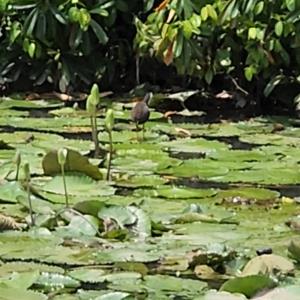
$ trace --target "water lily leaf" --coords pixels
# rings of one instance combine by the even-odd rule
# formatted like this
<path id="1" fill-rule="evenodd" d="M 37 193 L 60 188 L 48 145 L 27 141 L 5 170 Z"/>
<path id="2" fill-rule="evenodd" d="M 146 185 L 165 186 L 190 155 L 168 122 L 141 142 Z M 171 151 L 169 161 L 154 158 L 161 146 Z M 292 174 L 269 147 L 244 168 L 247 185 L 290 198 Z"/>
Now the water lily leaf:
<path id="1" fill-rule="evenodd" d="M 166 170 L 162 170 L 161 173 L 173 175 L 179 177 L 197 177 L 207 179 L 212 179 L 217 178 L 220 176 L 225 176 L 229 171 L 229 167 L 234 168 L 240 168 L 242 164 L 238 163 L 233 163 L 227 164 L 222 162 L 206 159 L 200 160 L 202 159 L 190 159 L 184 161 L 181 165 L 170 168 Z"/>
<path id="2" fill-rule="evenodd" d="M 79 286 L 80 285 L 79 281 L 75 279 L 65 275 L 53 273 L 44 272 L 40 274 L 40 275 L 36 281 L 35 284 L 39 287 L 49 291 L 58 290 L 65 288 L 75 288 Z"/>
<path id="3" fill-rule="evenodd" d="M 14 134 L 8 133 L 6 132 L 0 133 L 0 140 L 2 140 L 11 145 L 16 146 L 20 144 L 26 144 L 31 143 L 34 141 L 48 141 L 53 144 L 59 143 L 64 139 L 62 136 L 55 134 L 26 131 L 15 131 Z"/>
<path id="4" fill-rule="evenodd" d="M 295 269 L 294 264 L 285 258 L 277 255 L 271 254 L 267 255 L 263 255 L 255 257 L 249 261 L 245 267 L 244 268 L 241 275 L 244 276 L 261 274 L 268 275 L 276 275 L 277 273 L 284 274 L 289 274 L 293 273 L 294 269 Z"/>
<path id="5" fill-rule="evenodd" d="M 243 199 L 264 200 L 271 200 L 276 199 L 280 197 L 280 193 L 276 191 L 260 188 L 237 188 L 235 189 L 231 189 L 225 190 L 218 192 L 218 197 L 223 199 L 226 198 L 234 198 L 239 197 Z"/>
<path id="6" fill-rule="evenodd" d="M 125 280 L 136 280 L 141 278 L 142 277 L 140 273 L 134 272 L 116 272 L 114 273 L 103 275 L 98 278 L 99 282 L 117 282 Z"/>
<path id="7" fill-rule="evenodd" d="M 156 154 L 154 155 L 150 155 L 146 158 L 136 157 L 131 156 L 125 157 L 120 157 L 113 159 L 112 163 L 115 169 L 121 172 L 130 172 L 136 174 L 137 171 L 143 174 L 151 172 L 161 171 L 171 166 L 176 166 L 181 163 L 178 159 L 171 158 L 166 155 L 160 155 Z"/>
<path id="8" fill-rule="evenodd" d="M 94 267 L 80 267 L 68 272 L 68 275 L 77 280 L 84 282 L 89 282 L 94 283 L 96 282 L 102 282 L 102 279 L 99 281 L 99 277 L 102 278 L 100 277 L 106 273 L 103 269 L 102 269 Z"/>
<path id="9" fill-rule="evenodd" d="M 1 98 L 0 101 L 0 109 L 9 108 L 43 108 L 60 107 L 64 105 L 61 101 L 57 101 L 51 100 L 52 101 L 38 100 L 32 101 L 24 100 L 20 100 L 8 98 Z"/>
<path id="10" fill-rule="evenodd" d="M 233 293 L 239 293 L 243 294 L 248 297 L 252 297 L 253 296 L 260 291 L 265 289 L 274 287 L 275 285 L 274 281 L 270 278 L 268 276 L 262 275 L 249 275 L 251 276 L 239 277 L 226 281 L 220 288 L 221 291 L 225 291 Z"/>
<path id="11" fill-rule="evenodd" d="M 76 203 L 73 208 L 83 214 L 86 214 L 91 215 L 96 217 L 98 216 L 98 212 L 105 206 L 105 202 L 104 201 L 94 200 L 89 200 L 85 201 L 81 201 Z"/>
<path id="12" fill-rule="evenodd" d="M 141 209 L 134 206 L 129 206 L 128 208 L 137 218 L 136 223 L 134 226 L 134 231 L 136 231 L 137 232 L 139 236 L 144 238 L 150 236 L 151 236 L 151 220 L 149 216 Z"/>
<path id="13" fill-rule="evenodd" d="M 101 209 L 98 213 L 98 217 L 104 220 L 107 219 L 113 219 L 117 222 L 120 227 L 124 227 L 126 225 L 131 225 L 136 222 L 137 218 L 137 216 L 129 209 L 125 207 L 117 206 L 108 206 L 110 207 L 105 207 Z"/>
<path id="14" fill-rule="evenodd" d="M 114 115 L 116 119 L 122 120 L 126 120 L 126 121 L 131 119 L 131 111 L 129 110 L 116 110 Z M 163 114 L 159 112 L 153 111 L 151 111 L 150 115 L 149 120 L 155 120 L 163 118 Z"/>
<path id="15" fill-rule="evenodd" d="M 37 271 L 32 271 L 34 272 L 29 272 L 17 273 L 15 272 L 11 274 L 8 278 L 5 278 L 1 279 L 1 283 L 5 283 L 5 284 L 13 289 L 13 288 L 17 287 L 21 289 L 25 290 L 29 288 L 35 283 L 39 276 L 39 272 Z"/>
<path id="16" fill-rule="evenodd" d="M 182 295 L 186 295 L 184 296 L 191 295 L 196 296 L 197 294 L 201 294 L 203 290 L 206 286 L 206 283 L 197 280 L 187 279 L 183 279 L 165 275 L 157 275 L 153 276 L 149 275 L 144 277 L 144 281 L 143 285 L 150 293 L 154 293 L 160 291 L 164 291 L 171 294 L 175 292 L 177 296 Z"/>
<path id="17" fill-rule="evenodd" d="M 138 143 L 137 133 L 138 134 L 142 135 L 142 133 L 138 133 L 134 131 L 128 131 L 122 130 L 124 131 L 113 131 L 112 134 L 112 139 L 114 143 L 122 143 L 127 142 Z M 169 140 L 168 136 L 159 134 L 159 133 L 146 130 L 145 130 L 143 143 L 156 143 Z M 99 132 L 98 137 L 100 142 L 104 143 L 108 143 L 109 141 L 109 137 L 107 132 Z"/>
<path id="18" fill-rule="evenodd" d="M 18 182 L 12 181 L 14 182 L 8 182 L 0 183 L 0 199 L 3 201 L 13 203 L 17 203 L 18 201 L 18 197 L 22 197 L 27 198 L 27 192 L 23 189 L 22 185 Z"/>
<path id="19" fill-rule="evenodd" d="M 124 176 L 117 181 L 116 184 L 117 186 L 126 187 L 154 187 L 160 185 L 161 185 L 167 182 L 167 180 L 157 175 L 152 175 L 142 176 L 136 175 L 138 176 Z"/>
<path id="20" fill-rule="evenodd" d="M 285 136 L 278 134 L 253 134 L 251 135 L 244 135 L 240 137 L 240 141 L 249 143 L 253 144 L 264 145 L 282 145 L 299 146 L 300 144 L 299 138 L 295 137 L 291 137 Z"/>
<path id="21" fill-rule="evenodd" d="M 98 219 L 94 217 L 89 215 L 84 215 L 80 216 L 74 215 L 76 216 L 72 217 L 71 221 L 68 225 L 68 226 L 63 227 L 59 227 L 55 230 L 60 233 L 66 233 L 66 235 L 71 236 L 95 236 L 98 232 L 99 225 L 100 223 Z"/>
<path id="22" fill-rule="evenodd" d="M 115 194 L 115 189 L 106 182 L 102 181 L 95 181 L 91 178 L 84 175 L 67 175 L 65 177 L 67 189 L 68 194 L 78 196 L 83 196 L 87 195 L 92 196 L 109 196 Z M 43 186 L 40 188 L 44 191 L 64 195 L 64 189 L 63 180 L 62 176 L 56 176 L 49 181 Z"/>
<path id="23" fill-rule="evenodd" d="M 293 300 L 298 300 L 300 291 L 300 289 L 299 285 L 291 285 L 293 286 L 280 287 L 276 288 L 273 290 L 265 293 L 263 296 L 255 297 L 256 300 L 280 300 L 284 299 Z"/>
<path id="24" fill-rule="evenodd" d="M 141 262 L 145 263 L 156 262 L 161 258 L 161 254 L 156 251 L 150 251 L 144 244 L 140 245 L 132 244 L 130 246 L 125 244 L 123 247 L 115 249 L 107 249 L 99 251 L 95 254 L 94 258 L 96 262 L 103 264 L 109 263 L 124 262 Z"/>
<path id="25" fill-rule="evenodd" d="M 29 112 L 27 111 L 22 111 L 10 109 L 1 109 L 1 115 L 2 117 L 15 116 L 20 116 L 24 117 L 25 116 L 29 116 Z"/>
<path id="26" fill-rule="evenodd" d="M 194 299 L 197 300 L 247 300 L 247 299 L 244 295 L 234 294 L 233 294 L 226 292 L 208 291 L 204 296 L 197 298 Z"/>
<path id="27" fill-rule="evenodd" d="M 82 156 L 79 152 L 69 149 L 68 150 L 65 166 L 64 165 L 65 172 L 77 172 L 85 174 L 96 180 L 102 179 L 102 175 L 99 170 L 97 166 L 92 165 L 89 161 L 87 157 Z M 61 167 L 58 161 L 57 155 L 57 151 L 49 151 L 43 159 L 42 164 L 45 175 L 52 175 L 61 174 Z"/>
<path id="28" fill-rule="evenodd" d="M 42 131 L 51 132 L 91 132 L 90 118 L 67 117 L 61 118 L 48 118 L 44 119 L 40 118 L 33 118 L 27 117 L 29 118 L 17 117 L 4 117 L 0 116 L 0 126 L 11 126 L 15 128 L 23 128 L 28 130 L 31 129 Z M 98 126 L 103 125 L 103 120 L 98 120 Z"/>
<path id="29" fill-rule="evenodd" d="M 224 176 L 219 176 L 214 178 L 215 181 L 224 182 L 245 182 L 250 183 L 273 184 L 300 184 L 300 171 L 295 166 L 294 168 L 282 169 L 278 169 L 272 170 L 268 169 L 246 170 L 233 170 L 229 171 L 229 173 Z"/>
<path id="30" fill-rule="evenodd" d="M 212 280 L 217 281 L 221 280 L 223 281 L 230 278 L 229 277 L 229 276 L 221 274 L 217 272 L 212 268 L 207 265 L 197 265 L 194 270 L 195 275 L 200 279 L 205 280 Z"/>
<path id="31" fill-rule="evenodd" d="M 163 142 L 162 145 L 167 148 L 172 152 L 201 153 L 210 154 L 220 150 L 225 150 L 229 149 L 227 144 L 216 141 L 209 141 L 205 139 L 201 138 L 195 139 L 187 138 L 185 139 L 180 139 L 168 142 Z"/>
<path id="32" fill-rule="evenodd" d="M 12 288 L 8 286 L 2 285 L 0 285 L 0 288 L 1 300 L 13 300 L 17 299 L 28 300 L 46 300 L 47 298 L 47 296 L 41 293 L 33 291 L 27 290 L 22 289 L 17 287 Z"/>
<path id="33" fill-rule="evenodd" d="M 147 275 L 147 274 L 149 271 L 148 267 L 143 263 L 137 262 L 117 262 L 119 263 L 115 263 L 114 265 L 117 269 L 121 269 L 123 271 L 137 272 L 139 273 L 143 276 Z"/>
<path id="34" fill-rule="evenodd" d="M 119 300 L 126 299 L 130 294 L 123 292 L 108 292 L 108 293 L 95 298 L 95 300 Z"/>
<path id="35" fill-rule="evenodd" d="M 288 247 L 289 254 L 298 262 L 300 262 L 300 240 L 296 239 L 292 239 Z"/>
<path id="36" fill-rule="evenodd" d="M 158 189 L 152 190 L 136 190 L 133 195 L 140 196 L 146 196 L 159 197 L 171 199 L 180 199 L 201 198 L 211 197 L 215 195 L 216 195 L 217 191 L 213 189 L 196 189 L 183 187 L 173 186 L 169 186 L 165 185 L 167 186 L 160 186 L 156 188 Z"/>
<path id="37" fill-rule="evenodd" d="M 39 273 L 42 272 L 47 272 L 58 273 L 62 274 L 65 272 L 64 269 L 56 266 L 52 266 L 44 264 L 37 263 L 31 262 L 12 262 L 10 263 L 6 263 L 0 266 L 0 277 L 3 277 L 10 274 L 11 273 L 15 272 L 20 273 L 24 273 L 38 271 Z"/>
<path id="38" fill-rule="evenodd" d="M 216 152 L 210 153 L 207 156 L 211 158 L 216 159 L 220 161 L 237 161 L 241 162 L 248 161 L 272 161 L 276 159 L 276 155 L 266 155 L 265 151 L 257 150 L 225 150 L 226 151 L 222 150 Z"/>

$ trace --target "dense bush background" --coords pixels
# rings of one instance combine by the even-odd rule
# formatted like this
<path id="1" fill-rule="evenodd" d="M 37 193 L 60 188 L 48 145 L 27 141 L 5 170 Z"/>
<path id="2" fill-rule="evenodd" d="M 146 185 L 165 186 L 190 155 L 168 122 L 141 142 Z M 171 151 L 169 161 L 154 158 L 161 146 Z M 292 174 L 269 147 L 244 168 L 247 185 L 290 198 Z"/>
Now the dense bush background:
<path id="1" fill-rule="evenodd" d="M 193 78 L 202 79 L 209 86 L 218 75 L 234 79 L 239 86 L 257 96 L 269 97 L 276 86 L 290 84 L 294 87 L 295 102 L 300 98 L 297 94 L 300 80 L 300 0 L 286 0 L 282 1 L 260 0 L 166 0 L 162 1 L 146 0 L 85 1 L 71 0 L 67 1 L 51 0 L 1 0 L 0 84 L 5 85 L 14 83 L 14 88 L 29 88 L 33 86 L 42 86 L 63 91 L 77 90 L 89 88 L 92 82 L 97 81 L 103 86 L 115 89 L 132 87 L 135 83 L 135 56 L 143 57 L 140 70 L 142 80 L 162 77 L 166 78 L 164 72 L 158 72 L 152 77 L 147 76 L 147 72 L 152 73 L 156 70 L 149 71 L 149 58 L 168 66 L 171 71 L 175 68 L 178 74 L 189 80 Z M 174 74 L 169 71 L 168 76 Z"/>
<path id="2" fill-rule="evenodd" d="M 0 84 L 15 83 L 13 86 L 18 89 L 27 89 L 32 86 L 45 86 L 49 88 L 59 89 L 65 92 L 71 89 L 81 89 L 89 87 L 94 81 L 102 81 L 102 84 L 108 86 L 112 84 L 119 86 L 120 82 L 126 84 L 126 74 L 131 71 L 133 54 L 132 43 L 135 33 L 133 17 L 141 15 L 152 8 L 153 1 L 131 0 L 133 1 L 119 0 L 112 1 L 106 0 L 71 1 L 51 0 L 5 0 L 0 2 L 1 23 L 0 54 Z"/>

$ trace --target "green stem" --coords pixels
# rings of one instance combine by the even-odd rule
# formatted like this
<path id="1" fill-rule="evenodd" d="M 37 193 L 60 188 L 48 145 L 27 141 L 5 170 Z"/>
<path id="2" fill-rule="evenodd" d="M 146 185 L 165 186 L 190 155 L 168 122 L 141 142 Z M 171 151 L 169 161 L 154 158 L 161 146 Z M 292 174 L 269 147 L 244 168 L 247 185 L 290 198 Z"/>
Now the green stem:
<path id="1" fill-rule="evenodd" d="M 113 146 L 112 139 L 112 132 L 110 131 L 108 132 L 109 138 L 109 148 L 108 159 L 107 174 L 106 179 L 109 180 L 110 180 L 111 163 L 112 159 Z"/>
<path id="2" fill-rule="evenodd" d="M 26 183 L 27 187 L 27 196 L 29 205 L 29 209 L 31 220 L 31 225 L 34 226 L 35 226 L 35 223 L 33 215 L 33 211 L 30 192 L 30 181 L 27 177 Z"/>
<path id="3" fill-rule="evenodd" d="M 19 175 L 20 164 L 17 164 L 17 168 L 16 172 L 15 181 L 18 181 Z"/>
<path id="4" fill-rule="evenodd" d="M 61 171 L 63 179 L 64 190 L 65 196 L 66 207 L 68 208 L 69 206 L 69 202 L 67 190 L 65 175 L 64 168 L 64 164 L 61 164 Z"/>
<path id="5" fill-rule="evenodd" d="M 92 134 L 92 138 L 94 143 L 94 147 L 95 151 L 94 156 L 95 158 L 99 156 L 99 143 L 97 133 L 97 120 L 95 115 L 94 115 L 90 117 L 91 121 Z"/>

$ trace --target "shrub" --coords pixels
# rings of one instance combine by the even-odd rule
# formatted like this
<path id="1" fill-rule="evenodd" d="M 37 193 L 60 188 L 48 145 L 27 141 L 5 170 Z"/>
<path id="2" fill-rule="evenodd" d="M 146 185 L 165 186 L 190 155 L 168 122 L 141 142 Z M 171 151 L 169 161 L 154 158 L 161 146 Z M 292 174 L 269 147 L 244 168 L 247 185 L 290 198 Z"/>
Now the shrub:
<path id="1" fill-rule="evenodd" d="M 248 86 L 247 82 L 252 82 L 251 87 L 255 89 L 257 84 L 262 85 L 265 96 L 269 96 L 275 86 L 280 83 L 300 81 L 300 0 L 273 1 L 265 0 L 217 0 L 213 1 L 173 0 L 165 0 L 150 14 L 145 23 L 136 18 L 137 33 L 135 41 L 135 45 L 141 56 L 155 56 L 168 65 L 174 65 L 180 74 L 186 74 L 203 78 L 209 85 L 216 74 L 228 74 L 239 79 L 239 84 Z"/>
<path id="2" fill-rule="evenodd" d="M 0 3 L 1 28 L 0 51 L 0 84 L 28 81 L 29 85 L 33 84 L 37 86 L 48 84 L 65 92 L 76 85 L 77 89 L 80 85 L 87 86 L 102 79 L 108 82 L 113 79 L 116 74 L 122 78 L 122 71 L 126 70 L 128 61 L 132 55 L 131 41 L 134 36 L 134 28 L 132 24 L 132 17 L 135 12 L 142 11 L 143 7 L 138 0 L 128 2 L 124 0 L 90 0 L 86 1 L 72 0 L 68 1 L 56 0 L 5 0 Z M 149 6 L 144 8 L 150 10 L 152 1 L 144 1 Z"/>

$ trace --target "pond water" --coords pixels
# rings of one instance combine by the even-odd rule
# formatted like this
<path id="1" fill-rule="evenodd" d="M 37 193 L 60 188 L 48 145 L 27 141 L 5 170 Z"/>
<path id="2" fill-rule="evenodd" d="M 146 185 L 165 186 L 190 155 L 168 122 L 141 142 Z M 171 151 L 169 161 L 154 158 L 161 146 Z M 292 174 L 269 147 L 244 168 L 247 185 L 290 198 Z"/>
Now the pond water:
<path id="1" fill-rule="evenodd" d="M 98 119 L 101 156 L 93 159 L 94 148 L 91 138 L 90 118 L 83 110 L 63 107 L 61 102 L 14 100 L 9 98 L 0 100 L 0 260 L 0 294 L 6 299 L 74 299 L 245 299 L 262 289 L 283 283 L 299 284 L 299 270 L 296 266 L 287 272 L 277 266 L 282 271 L 279 281 L 270 283 L 268 272 L 254 282 L 264 282 L 261 287 L 249 293 L 236 287 L 243 284 L 233 282 L 249 260 L 256 257 L 256 252 L 266 249 L 282 258 L 286 264 L 291 263 L 290 254 L 296 260 L 300 260 L 299 228 L 300 200 L 300 124 L 298 120 L 280 117 L 260 117 L 238 122 L 224 122 L 206 124 L 191 122 L 185 117 L 185 123 L 167 120 L 159 112 L 152 112 L 143 139 L 130 122 L 130 105 L 112 104 L 115 116 L 111 181 L 105 181 L 109 137 L 104 128 L 105 109 L 99 109 Z M 65 194 L 63 180 L 54 149 L 69 148 L 68 168 L 73 172 L 66 172 L 68 199 L 72 209 L 64 210 Z M 29 163 L 31 176 L 29 192 L 36 226 L 30 227 L 28 192 L 23 170 L 25 162 Z M 21 168 L 17 177 L 16 151 L 21 154 Z M 280 294 L 291 299 L 296 293 L 292 288 Z M 219 288 L 224 292 L 206 290 Z M 241 292 L 237 296 L 227 292 Z"/>

